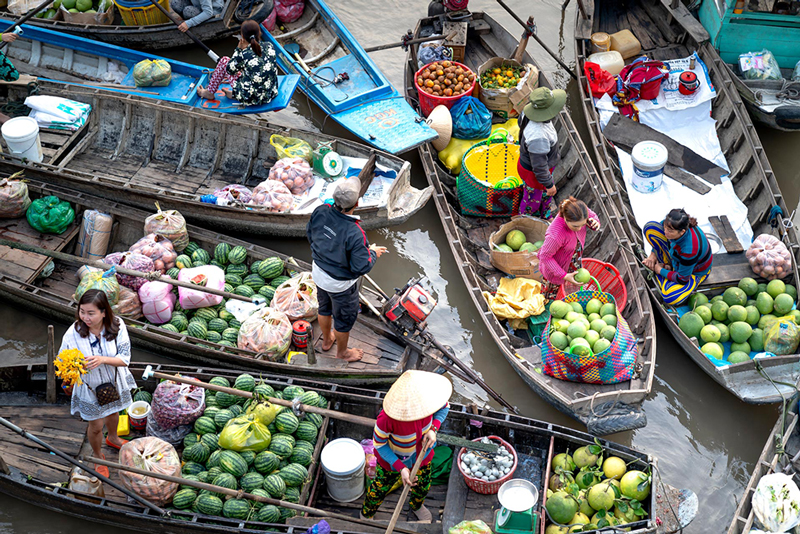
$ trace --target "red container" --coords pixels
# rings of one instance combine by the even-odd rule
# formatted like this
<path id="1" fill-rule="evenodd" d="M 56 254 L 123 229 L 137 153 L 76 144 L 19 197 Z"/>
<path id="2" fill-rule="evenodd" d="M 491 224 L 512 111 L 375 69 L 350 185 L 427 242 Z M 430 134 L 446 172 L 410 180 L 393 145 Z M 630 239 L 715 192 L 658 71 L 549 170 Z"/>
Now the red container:
<path id="1" fill-rule="evenodd" d="M 415 73 L 414 80 L 414 84 L 418 91 L 420 107 L 423 116 L 427 117 L 436 106 L 443 105 L 450 109 L 458 100 L 464 96 L 471 96 L 474 90 L 475 85 L 478 81 L 477 74 L 474 73 L 465 65 L 451 60 L 451 65 L 463 68 L 467 72 L 471 73 L 475 75 L 475 79 L 469 89 L 461 95 L 451 96 L 443 96 L 441 97 L 429 94 L 419 87 L 417 81 L 422 71 L 426 69 L 430 64 L 424 66 Z"/>
<path id="2" fill-rule="evenodd" d="M 615 299 L 617 309 L 621 314 L 625 307 L 627 299 L 627 290 L 624 282 L 621 277 L 619 272 L 614 265 L 590 258 L 583 258 L 582 264 L 599 283 L 601 287 L 596 289 L 611 294 Z M 581 286 L 565 282 L 559 289 L 556 299 L 563 299 L 566 295 L 580 290 Z"/>
<path id="3" fill-rule="evenodd" d="M 461 467 L 462 457 L 466 452 L 465 447 L 460 450 L 457 463 L 459 470 L 464 477 L 466 483 L 469 488 L 478 493 L 488 495 L 497 494 L 502 484 L 513 477 L 518 464 L 518 456 L 514 448 L 508 442 L 497 436 L 491 435 L 487 437 L 493 441 L 497 442 L 511 452 L 514 458 L 514 462 L 508 474 L 492 482 L 488 482 L 466 475 Z M 471 441 L 477 442 L 484 438 L 478 438 Z"/>

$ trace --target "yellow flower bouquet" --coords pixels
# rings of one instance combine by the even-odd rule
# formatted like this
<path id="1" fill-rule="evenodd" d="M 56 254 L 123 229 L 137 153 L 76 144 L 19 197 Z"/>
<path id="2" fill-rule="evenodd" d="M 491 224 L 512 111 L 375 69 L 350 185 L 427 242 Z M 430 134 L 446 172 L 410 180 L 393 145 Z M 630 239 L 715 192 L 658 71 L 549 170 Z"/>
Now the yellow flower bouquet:
<path id="1" fill-rule="evenodd" d="M 77 349 L 67 349 L 58 354 L 55 361 L 56 376 L 71 386 L 78 386 L 82 384 L 81 375 L 87 373 L 84 355 Z"/>

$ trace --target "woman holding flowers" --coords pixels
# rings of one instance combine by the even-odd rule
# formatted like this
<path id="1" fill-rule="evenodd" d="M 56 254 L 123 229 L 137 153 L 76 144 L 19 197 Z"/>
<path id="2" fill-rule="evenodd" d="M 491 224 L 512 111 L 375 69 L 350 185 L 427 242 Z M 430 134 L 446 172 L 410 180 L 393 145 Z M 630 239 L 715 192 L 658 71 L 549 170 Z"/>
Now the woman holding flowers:
<path id="1" fill-rule="evenodd" d="M 83 420 L 88 421 L 87 436 L 96 457 L 102 457 L 102 439 L 103 425 L 107 428 L 106 445 L 118 449 L 126 442 L 117 436 L 118 412 L 128 407 L 132 402 L 130 390 L 137 386 L 128 368 L 131 356 L 131 346 L 125 323 L 114 315 L 105 293 L 99 290 L 92 289 L 85 292 L 79 300 L 75 323 L 69 327 L 62 340 L 61 351 L 77 349 L 83 354 L 86 373 L 79 377 L 79 383 L 74 384 L 71 403 L 71 414 L 79 413 Z M 116 390 L 119 399 L 101 405 L 95 392 L 109 382 Z"/>

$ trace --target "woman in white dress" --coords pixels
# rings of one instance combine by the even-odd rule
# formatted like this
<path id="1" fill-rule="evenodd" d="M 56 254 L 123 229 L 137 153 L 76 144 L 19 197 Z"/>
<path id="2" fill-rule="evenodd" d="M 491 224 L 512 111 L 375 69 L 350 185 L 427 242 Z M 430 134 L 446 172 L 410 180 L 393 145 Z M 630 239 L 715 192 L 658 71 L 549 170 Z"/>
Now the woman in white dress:
<path id="1" fill-rule="evenodd" d="M 79 302 L 75 323 L 69 327 L 63 338 L 60 350 L 77 349 L 84 355 L 88 372 L 82 376 L 82 384 L 73 389 L 71 404 L 71 414 L 79 413 L 82 419 L 88 422 L 87 436 L 95 457 L 104 458 L 102 451 L 103 427 L 107 428 L 106 445 L 119 449 L 126 441 L 117 436 L 118 412 L 128 407 L 132 402 L 130 390 L 136 387 L 136 383 L 128 368 L 131 356 L 130 340 L 124 322 L 114 315 L 105 293 L 99 290 L 92 289 L 85 292 Z M 95 394 L 96 387 L 109 382 L 115 385 L 120 399 L 101 406 Z M 101 474 L 107 475 L 107 468 L 103 468 Z"/>

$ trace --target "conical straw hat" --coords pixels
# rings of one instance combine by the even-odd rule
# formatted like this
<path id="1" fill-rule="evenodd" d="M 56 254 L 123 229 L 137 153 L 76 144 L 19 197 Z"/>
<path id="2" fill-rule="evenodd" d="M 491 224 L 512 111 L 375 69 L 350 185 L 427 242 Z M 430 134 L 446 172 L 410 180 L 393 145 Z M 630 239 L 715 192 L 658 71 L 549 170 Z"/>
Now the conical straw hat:
<path id="1" fill-rule="evenodd" d="M 427 124 L 435 131 L 439 134 L 438 138 L 432 141 L 433 147 L 438 151 L 443 150 L 450 142 L 452 134 L 452 117 L 449 109 L 443 105 L 437 105 L 431 112 L 426 120 Z"/>
<path id="2" fill-rule="evenodd" d="M 434 414 L 447 403 L 452 393 L 452 385 L 448 379 L 436 373 L 414 370 L 410 370 L 403 373 L 399 379 L 392 385 L 383 402 L 383 410 L 393 419 L 400 421 L 415 421 Z"/>

